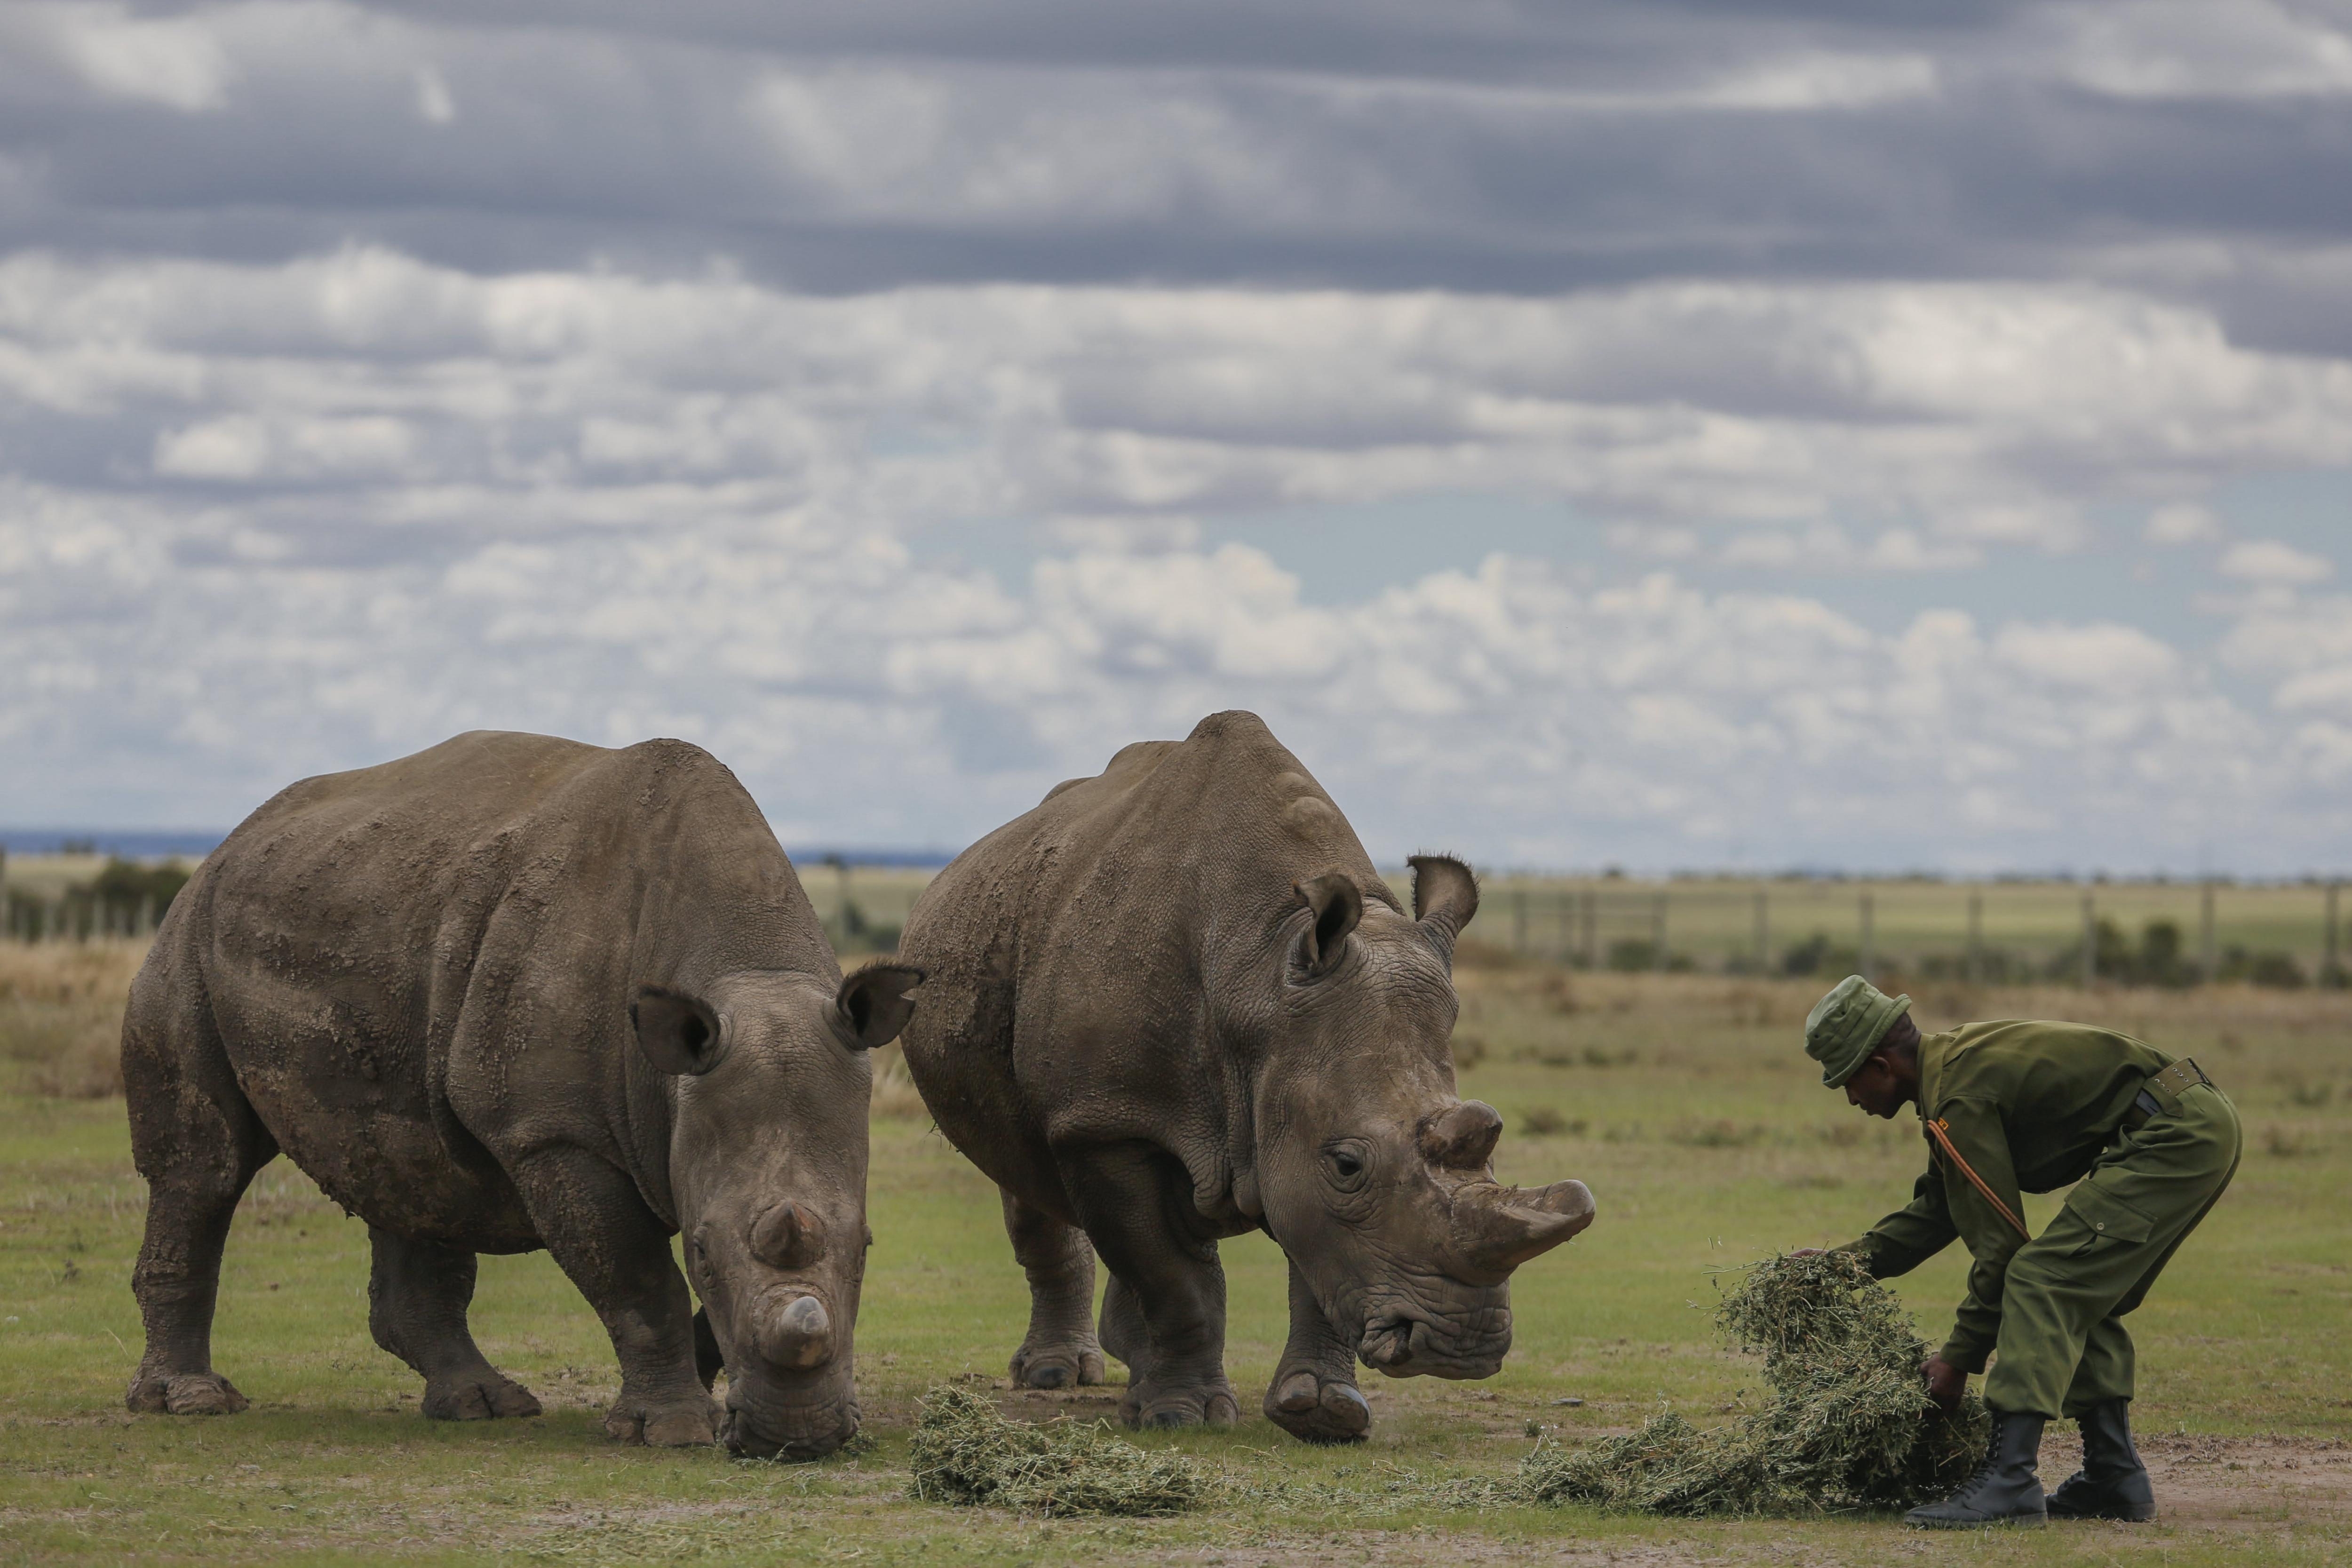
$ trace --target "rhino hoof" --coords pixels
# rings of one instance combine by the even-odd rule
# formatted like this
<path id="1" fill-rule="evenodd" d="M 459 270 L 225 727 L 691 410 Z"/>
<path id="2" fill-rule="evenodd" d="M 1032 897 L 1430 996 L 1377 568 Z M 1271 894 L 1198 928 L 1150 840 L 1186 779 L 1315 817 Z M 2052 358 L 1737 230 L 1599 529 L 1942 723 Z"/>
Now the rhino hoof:
<path id="1" fill-rule="evenodd" d="M 543 1413 L 539 1401 L 527 1390 L 505 1377 L 491 1374 L 446 1382 L 428 1382 L 422 1412 L 429 1419 L 458 1421 L 536 1416 Z"/>
<path id="2" fill-rule="evenodd" d="M 1120 1407 L 1122 1422 L 1132 1428 L 1175 1428 L 1202 1426 L 1216 1428 L 1231 1427 L 1238 1423 L 1238 1404 L 1230 1388 L 1213 1387 L 1205 1389 L 1131 1392 Z"/>
<path id="3" fill-rule="evenodd" d="M 1073 1346 L 1024 1347 L 1013 1355 L 1010 1369 L 1012 1382 L 1017 1387 L 1048 1390 L 1102 1384 L 1105 1376 L 1105 1362 L 1101 1351 L 1091 1343 Z"/>
<path id="4" fill-rule="evenodd" d="M 186 1415 L 237 1415 L 249 1407 L 249 1402 L 225 1377 L 214 1373 L 173 1374 L 147 1374 L 135 1381 L 128 1394 L 125 1404 L 133 1411 Z"/>
<path id="5" fill-rule="evenodd" d="M 1367 1400 L 1351 1383 L 1322 1381 L 1312 1370 L 1303 1369 L 1277 1378 L 1265 1398 L 1265 1412 L 1269 1420 L 1302 1441 L 1322 1444 L 1342 1444 L 1366 1441 L 1372 1417 Z"/>
<path id="6" fill-rule="evenodd" d="M 628 1408 L 618 1405 L 606 1416 L 604 1424 L 609 1436 L 623 1443 L 656 1447 L 681 1447 L 714 1445 L 719 1439 L 719 1418 L 717 1405 L 705 1398 L 697 1406 L 675 1405 L 666 1408 Z"/>

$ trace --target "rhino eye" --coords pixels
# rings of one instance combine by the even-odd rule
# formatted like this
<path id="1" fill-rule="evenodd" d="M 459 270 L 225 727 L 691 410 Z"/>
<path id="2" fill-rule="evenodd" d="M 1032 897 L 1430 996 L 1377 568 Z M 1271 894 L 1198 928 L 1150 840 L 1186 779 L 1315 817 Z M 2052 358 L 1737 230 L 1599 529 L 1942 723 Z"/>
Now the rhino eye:
<path id="1" fill-rule="evenodd" d="M 1328 1148 L 1323 1154 L 1327 1173 L 1333 1184 L 1344 1191 L 1353 1192 L 1362 1186 L 1367 1173 L 1367 1163 L 1360 1144 L 1350 1142 Z"/>

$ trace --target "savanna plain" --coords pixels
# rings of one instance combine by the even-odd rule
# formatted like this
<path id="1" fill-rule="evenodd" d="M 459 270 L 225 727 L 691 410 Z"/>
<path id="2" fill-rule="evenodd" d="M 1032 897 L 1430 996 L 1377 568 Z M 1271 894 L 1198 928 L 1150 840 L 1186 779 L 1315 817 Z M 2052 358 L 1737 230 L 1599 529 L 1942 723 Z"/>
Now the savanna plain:
<path id="1" fill-rule="evenodd" d="M 1263 1237 L 1227 1243 L 1231 1371 L 1253 1415 L 1234 1430 L 1138 1436 L 1201 1458 L 1220 1478 L 1201 1508 L 1170 1519 L 1049 1521 L 909 1500 L 908 1436 L 925 1391 L 947 1382 L 990 1393 L 1018 1419 L 1108 1418 L 1116 1391 L 1013 1392 L 1004 1375 L 1027 1306 L 990 1186 L 932 1131 L 891 1049 L 878 1058 L 869 1211 L 876 1237 L 857 1334 L 857 1372 L 870 1445 L 803 1467 L 612 1445 L 598 1422 L 619 1381 L 609 1346 L 588 1308 L 544 1255 L 484 1259 L 472 1321 L 487 1354 L 546 1405 L 531 1421 L 452 1425 L 423 1420 L 418 1381 L 368 1337 L 366 1232 L 282 1160 L 256 1180 L 228 1244 L 215 1359 L 254 1404 L 230 1419 L 131 1416 L 121 1403 L 141 1342 L 129 1279 L 145 1211 L 112 1068 L 112 1037 L 139 942 L 0 943 L 0 1559 L 9 1563 L 697 1562 L 1343 1563 L 2298 1563 L 2352 1560 L 2352 1258 L 2343 1199 L 2352 1171 L 2352 997 L 2339 990 L 1977 989 L 1937 982 L 1911 985 L 1924 1027 L 1998 1016 L 2064 1016 L 2115 1026 L 2199 1059 L 2241 1106 L 2249 1142 L 2237 1182 L 2135 1318 L 2142 1383 L 2134 1415 L 2165 1512 L 2153 1526 L 2058 1522 L 2042 1531 L 1923 1536 L 1889 1517 L 1665 1521 L 1568 1508 L 1461 1506 L 1442 1482 L 1506 1477 L 1534 1445 L 1625 1431 L 1666 1406 L 1703 1425 L 1729 1417 L 1757 1388 L 1753 1364 L 1719 1348 L 1711 1322 L 1727 1271 L 1782 1249 L 1844 1241 L 1905 1199 L 1925 1156 L 1915 1127 L 1871 1121 L 1821 1088 L 1798 1040 L 1821 981 L 1569 971 L 1466 942 L 1461 960 L 1460 1089 L 1504 1112 L 1503 1180 L 1585 1179 L 1601 1205 L 1594 1227 L 1515 1278 L 1516 1345 L 1504 1373 L 1483 1384 L 1366 1381 L 1377 1423 L 1370 1444 L 1339 1451 L 1300 1447 L 1253 1413 L 1285 1334 L 1282 1260 Z M 1962 1285 L 1958 1249 L 1898 1283 L 1926 1337 L 1938 1339 Z M 2043 1453 L 2047 1482 L 2074 1468 L 2072 1426 L 2057 1423 Z M 2037 1228 L 2056 1196 L 2028 1201 Z"/>

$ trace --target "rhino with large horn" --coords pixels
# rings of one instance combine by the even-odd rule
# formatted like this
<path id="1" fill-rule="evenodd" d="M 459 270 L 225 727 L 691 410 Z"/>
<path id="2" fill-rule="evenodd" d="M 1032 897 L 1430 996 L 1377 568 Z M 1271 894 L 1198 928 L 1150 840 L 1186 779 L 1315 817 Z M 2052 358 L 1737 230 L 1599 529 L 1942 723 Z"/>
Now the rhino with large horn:
<path id="1" fill-rule="evenodd" d="M 958 858 L 929 888 L 908 919 L 901 952 L 929 977 L 903 1045 L 916 1082 L 942 1131 L 1001 1187 L 1007 1226 L 1034 1295 L 1030 1331 L 1011 1363 L 1016 1384 L 1046 1389 L 1102 1380 L 1106 1348 L 1131 1371 L 1121 1415 L 1131 1425 L 1230 1424 L 1240 1409 L 1223 1363 L 1224 1291 L 1217 1239 L 1264 1227 L 1288 1257 L 1291 1334 L 1263 1404 L 1269 1419 L 1308 1441 L 1360 1440 L 1371 1417 L 1353 1375 L 1357 1358 L 1388 1374 L 1479 1378 L 1497 1371 L 1511 1341 L 1507 1279 L 1515 1268 L 1588 1226 L 1594 1205 L 1580 1182 L 1526 1190 L 1498 1186 L 1488 1163 L 1502 1125 L 1492 1107 L 1457 1099 L 1448 1037 L 1456 1015 L 1451 953 L 1478 900 L 1469 870 L 1448 856 L 1416 857 L 1413 910 L 1405 912 L 1328 795 L 1255 715 L 1230 711 L 1203 720 L 1185 742 L 1129 745 L 1098 777 L 1072 781 Z M 1097 1252 L 1112 1274 L 1097 1330 L 1089 1321 Z"/>

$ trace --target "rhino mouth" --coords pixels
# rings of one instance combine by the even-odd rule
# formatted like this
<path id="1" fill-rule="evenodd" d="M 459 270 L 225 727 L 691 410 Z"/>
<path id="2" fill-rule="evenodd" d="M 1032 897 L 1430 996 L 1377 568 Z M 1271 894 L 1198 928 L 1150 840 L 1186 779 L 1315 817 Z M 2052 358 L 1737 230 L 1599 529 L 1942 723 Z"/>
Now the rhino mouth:
<path id="1" fill-rule="evenodd" d="M 806 1463 L 837 1451 L 858 1432 L 863 1412 L 853 1398 L 811 1405 L 774 1404 L 745 1397 L 730 1385 L 720 1438 L 730 1453 L 746 1458 Z"/>
<path id="2" fill-rule="evenodd" d="M 1357 1351 L 1363 1363 L 1391 1377 L 1428 1375 L 1449 1379 L 1475 1380 L 1498 1373 L 1511 1342 L 1508 1311 L 1500 1314 L 1500 1324 L 1463 1332 L 1441 1321 L 1400 1310 L 1367 1320 Z"/>

